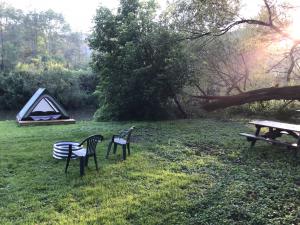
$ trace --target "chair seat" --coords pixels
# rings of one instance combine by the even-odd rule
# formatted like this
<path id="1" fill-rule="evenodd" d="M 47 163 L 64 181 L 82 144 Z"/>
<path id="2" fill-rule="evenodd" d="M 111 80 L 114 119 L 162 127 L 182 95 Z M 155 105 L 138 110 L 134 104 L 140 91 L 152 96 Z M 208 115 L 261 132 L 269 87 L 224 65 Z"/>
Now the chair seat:
<path id="1" fill-rule="evenodd" d="M 73 151 L 72 153 L 77 156 L 80 157 L 82 157 L 86 156 L 87 150 L 84 148 L 80 149 L 82 150 Z"/>
<path id="2" fill-rule="evenodd" d="M 125 139 L 121 138 L 114 138 L 114 143 L 115 143 L 123 145 L 127 143 L 127 141 Z"/>

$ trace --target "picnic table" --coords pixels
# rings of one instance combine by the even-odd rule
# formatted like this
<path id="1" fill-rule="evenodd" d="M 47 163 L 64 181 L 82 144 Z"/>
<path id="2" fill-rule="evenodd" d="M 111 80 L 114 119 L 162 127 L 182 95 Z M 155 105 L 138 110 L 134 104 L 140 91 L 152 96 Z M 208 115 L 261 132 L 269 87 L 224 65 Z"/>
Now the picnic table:
<path id="1" fill-rule="evenodd" d="M 294 149 L 297 151 L 300 147 L 300 125 L 285 123 L 273 121 L 265 120 L 254 120 L 249 122 L 249 124 L 255 125 L 256 129 L 256 130 L 254 134 L 242 133 L 239 134 L 248 138 L 246 139 L 251 142 L 251 146 L 252 148 L 255 144 L 257 140 L 265 141 L 272 144 L 277 145 L 285 146 L 289 149 Z M 286 135 L 290 136 L 294 138 L 294 141 L 290 142 L 276 139 L 283 136 L 281 135 Z M 265 132 L 261 134 L 262 129 L 260 128 L 267 128 L 267 132 Z"/>

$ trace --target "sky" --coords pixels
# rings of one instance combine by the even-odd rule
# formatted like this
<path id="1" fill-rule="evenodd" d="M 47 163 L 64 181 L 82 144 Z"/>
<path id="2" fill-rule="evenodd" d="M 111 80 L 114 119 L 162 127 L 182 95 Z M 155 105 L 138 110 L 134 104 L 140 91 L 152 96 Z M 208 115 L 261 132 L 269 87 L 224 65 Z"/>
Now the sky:
<path id="1" fill-rule="evenodd" d="M 118 6 L 119 0 L 56 0 L 0 0 L 0 2 L 4 2 L 16 8 L 21 9 L 25 11 L 35 10 L 40 11 L 44 11 L 52 8 L 55 12 L 62 13 L 66 21 L 70 24 L 73 31 L 88 33 L 93 26 L 92 21 L 97 9 L 100 5 L 105 6 L 111 9 L 116 9 Z M 242 11 L 243 15 L 247 16 L 251 16 L 256 14 L 259 8 L 259 3 L 263 0 L 243 0 L 244 9 Z M 163 9 L 166 5 L 167 0 L 157 0 Z"/>
<path id="2" fill-rule="evenodd" d="M 96 10 L 100 5 L 105 6 L 111 9 L 117 9 L 119 2 L 119 0 L 0 0 L 0 2 L 4 2 L 16 8 L 21 9 L 25 11 L 35 10 L 40 11 L 44 11 L 49 9 L 53 9 L 56 13 L 62 13 L 66 21 L 70 24 L 73 31 L 82 32 L 89 32 L 92 26 L 92 20 L 96 12 Z M 159 0 L 159 5 L 165 6 L 167 0 Z"/>

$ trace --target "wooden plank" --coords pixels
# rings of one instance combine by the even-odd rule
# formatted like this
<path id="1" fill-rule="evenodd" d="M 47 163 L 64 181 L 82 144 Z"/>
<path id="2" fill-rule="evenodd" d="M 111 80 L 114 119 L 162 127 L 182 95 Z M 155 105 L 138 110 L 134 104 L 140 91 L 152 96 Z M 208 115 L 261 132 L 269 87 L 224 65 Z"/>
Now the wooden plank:
<path id="1" fill-rule="evenodd" d="M 300 132 L 300 125 L 285 123 L 273 121 L 263 120 L 253 120 L 248 123 L 264 127 L 269 127 L 284 130 L 289 131 Z"/>
<path id="2" fill-rule="evenodd" d="M 75 124 L 76 122 L 76 120 L 72 119 L 66 119 L 62 120 L 56 120 L 40 121 L 16 121 L 18 122 L 20 126 L 24 126 L 39 125 L 52 125 L 69 124 Z"/>
<path id="3" fill-rule="evenodd" d="M 244 136 L 250 139 L 260 140 L 270 143 L 277 145 L 280 145 L 292 148 L 297 148 L 297 143 L 292 143 L 284 142 L 277 140 L 272 139 L 263 137 L 261 136 L 256 136 L 252 134 L 244 133 L 240 133 L 241 136 Z M 253 140 L 248 140 L 251 141 Z"/>

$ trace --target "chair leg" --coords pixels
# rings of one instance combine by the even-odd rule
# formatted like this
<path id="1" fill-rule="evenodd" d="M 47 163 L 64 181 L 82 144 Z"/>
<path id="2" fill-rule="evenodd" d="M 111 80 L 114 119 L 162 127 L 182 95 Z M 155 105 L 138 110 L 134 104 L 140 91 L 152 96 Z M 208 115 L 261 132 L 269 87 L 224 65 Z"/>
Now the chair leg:
<path id="1" fill-rule="evenodd" d="M 126 145 L 122 145 L 123 153 L 123 160 L 126 160 Z"/>
<path id="2" fill-rule="evenodd" d="M 128 154 L 129 156 L 131 152 L 130 151 L 130 145 L 131 144 L 127 143 Z"/>
<path id="3" fill-rule="evenodd" d="M 83 176 L 84 174 L 85 159 L 85 157 L 80 157 L 80 176 Z"/>
<path id="4" fill-rule="evenodd" d="M 65 170 L 65 173 L 67 173 L 70 161 L 69 157 L 68 159 L 67 157 L 67 162 Z"/>
<path id="5" fill-rule="evenodd" d="M 87 155 L 85 158 L 85 166 L 87 167 L 88 166 L 88 162 L 89 158 Z"/>
<path id="6" fill-rule="evenodd" d="M 67 168 L 68 170 L 70 160 L 72 155 L 72 145 L 69 145 L 68 148 L 68 154 L 67 161 L 65 169 L 65 173 L 67 173 Z"/>
<path id="7" fill-rule="evenodd" d="M 65 170 L 65 173 L 67 173 L 67 170 L 69 166 L 70 158 L 69 156 L 67 159 Z"/>
<path id="8" fill-rule="evenodd" d="M 113 142 L 111 141 L 108 146 L 106 157 L 107 160 L 108 157 L 110 152 Z"/>
<path id="9" fill-rule="evenodd" d="M 96 167 L 96 170 L 99 171 L 98 166 L 97 160 L 96 153 L 94 155 L 94 159 Z"/>
<path id="10" fill-rule="evenodd" d="M 115 142 L 114 145 L 113 153 L 116 154 L 117 148 L 117 144 Z"/>

